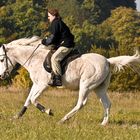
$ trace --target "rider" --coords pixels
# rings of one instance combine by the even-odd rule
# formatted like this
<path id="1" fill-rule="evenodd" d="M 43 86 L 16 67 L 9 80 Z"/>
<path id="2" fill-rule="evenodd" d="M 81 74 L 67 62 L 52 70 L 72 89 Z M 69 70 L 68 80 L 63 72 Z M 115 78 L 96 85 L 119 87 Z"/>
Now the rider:
<path id="1" fill-rule="evenodd" d="M 45 38 L 42 40 L 42 44 L 48 46 L 54 46 L 51 48 L 56 50 L 54 54 L 52 55 L 51 60 L 52 71 L 54 71 L 51 74 L 51 79 L 48 84 L 51 86 L 62 86 L 62 82 L 61 78 L 62 74 L 60 63 L 64 58 L 66 56 L 72 51 L 75 44 L 74 41 L 74 37 L 70 31 L 69 27 L 63 22 L 61 18 L 57 9 L 49 9 L 48 12 L 48 19 L 51 24 L 50 25 L 50 31 L 51 35 L 49 37 Z"/>

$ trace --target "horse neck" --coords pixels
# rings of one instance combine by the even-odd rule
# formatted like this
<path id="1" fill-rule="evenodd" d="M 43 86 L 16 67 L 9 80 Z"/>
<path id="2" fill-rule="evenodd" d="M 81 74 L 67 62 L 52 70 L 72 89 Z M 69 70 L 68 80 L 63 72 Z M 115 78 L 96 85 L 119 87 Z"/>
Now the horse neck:
<path id="1" fill-rule="evenodd" d="M 35 52 L 33 51 L 37 48 L 36 47 L 28 46 L 15 45 L 9 48 L 11 49 L 8 51 L 9 58 L 12 57 L 16 60 L 15 61 L 23 66 L 24 66 L 27 70 L 30 65 L 32 61 L 33 62 L 34 60 L 37 61 L 45 59 L 45 56 L 48 51 L 45 53 L 45 49 L 43 50 L 44 49 L 40 49 L 38 48 Z M 32 59 L 33 58 L 35 59 Z"/>

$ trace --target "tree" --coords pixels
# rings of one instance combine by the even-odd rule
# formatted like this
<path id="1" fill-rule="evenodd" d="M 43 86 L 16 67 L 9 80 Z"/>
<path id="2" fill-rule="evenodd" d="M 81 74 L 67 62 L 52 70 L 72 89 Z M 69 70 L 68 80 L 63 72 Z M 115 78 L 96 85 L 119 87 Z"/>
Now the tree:
<path id="1" fill-rule="evenodd" d="M 16 0 L 1 0 L 0 3 L 0 8 L 2 6 L 6 6 L 7 4 L 11 4 L 16 2 Z"/>
<path id="2" fill-rule="evenodd" d="M 133 8 L 135 10 L 136 9 L 136 5 L 135 0 L 112 0 L 112 5 L 115 7 L 120 7 L 121 6 L 129 8 Z"/>
<path id="3" fill-rule="evenodd" d="M 101 23 L 110 16 L 111 12 L 111 10 L 112 10 L 118 7 L 122 6 L 130 8 L 136 9 L 136 5 L 135 0 L 83 0 L 78 2 L 81 4 L 81 7 L 84 12 L 84 17 L 85 19 L 90 21 L 93 24 L 97 24 Z"/>
<path id="4" fill-rule="evenodd" d="M 130 8 L 129 8 L 120 7 L 112 11 L 112 14 L 110 18 L 106 21 L 104 21 L 108 23 L 107 24 L 111 26 L 113 35 L 118 43 L 120 50 L 120 52 L 124 52 L 122 53 L 126 54 L 126 52 L 130 51 L 130 53 L 133 52 L 134 47 L 136 47 L 140 46 L 138 43 L 139 41 L 140 43 L 140 17 L 137 11 L 133 10 Z"/>
<path id="5" fill-rule="evenodd" d="M 63 0 L 51 0 L 53 1 L 48 1 L 47 6 L 49 8 L 55 8 L 59 10 L 60 14 L 62 17 L 63 18 L 69 17 L 73 16 L 75 23 L 76 25 L 76 23 L 81 24 L 82 21 L 83 23 L 83 13 L 79 6 L 79 3 L 77 1 L 73 0 L 65 0 L 67 1 Z"/>
<path id="6" fill-rule="evenodd" d="M 1 7 L 1 11 L 0 16 L 1 16 L 0 25 L 0 43 L 6 43 L 18 38 L 24 37 L 28 37 L 34 35 L 43 35 L 46 29 L 45 17 L 46 9 L 42 8 L 42 6 L 40 7 L 34 8 L 31 0 L 27 0 L 21 1 L 23 0 L 17 0 L 16 2 L 11 4 L 7 4 L 6 6 Z"/>

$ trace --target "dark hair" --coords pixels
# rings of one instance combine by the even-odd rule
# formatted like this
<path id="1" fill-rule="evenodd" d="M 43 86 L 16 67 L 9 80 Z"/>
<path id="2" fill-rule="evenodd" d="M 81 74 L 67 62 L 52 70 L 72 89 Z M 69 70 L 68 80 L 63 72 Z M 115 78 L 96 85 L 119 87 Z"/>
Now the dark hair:
<path id="1" fill-rule="evenodd" d="M 48 9 L 48 12 L 52 15 L 59 19 L 61 19 L 59 12 L 57 9 Z"/>

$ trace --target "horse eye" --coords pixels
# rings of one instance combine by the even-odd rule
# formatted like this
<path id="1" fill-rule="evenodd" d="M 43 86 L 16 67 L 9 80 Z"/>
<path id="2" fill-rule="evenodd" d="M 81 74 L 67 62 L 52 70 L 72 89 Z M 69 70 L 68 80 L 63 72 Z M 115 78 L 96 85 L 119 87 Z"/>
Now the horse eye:
<path id="1" fill-rule="evenodd" d="M 1 62 L 3 62 L 5 60 L 3 59 L 1 60 L 0 61 Z"/>

